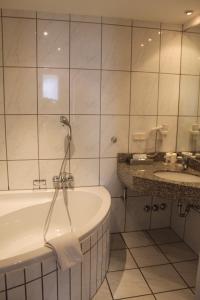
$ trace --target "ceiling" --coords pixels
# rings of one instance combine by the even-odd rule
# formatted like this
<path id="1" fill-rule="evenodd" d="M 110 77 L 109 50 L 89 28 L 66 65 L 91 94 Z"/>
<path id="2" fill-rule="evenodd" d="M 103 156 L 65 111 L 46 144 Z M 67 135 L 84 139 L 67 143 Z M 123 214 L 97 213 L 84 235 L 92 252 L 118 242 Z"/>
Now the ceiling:
<path id="1" fill-rule="evenodd" d="M 177 24 L 186 22 L 192 17 L 187 17 L 184 13 L 185 9 L 190 9 L 194 10 L 196 15 L 200 14 L 200 0 L 0 0 L 0 7 L 4 8 L 37 10 L 62 13 L 63 12 L 75 14 L 105 16 L 112 17 L 128 18 L 149 21 L 157 21 Z"/>

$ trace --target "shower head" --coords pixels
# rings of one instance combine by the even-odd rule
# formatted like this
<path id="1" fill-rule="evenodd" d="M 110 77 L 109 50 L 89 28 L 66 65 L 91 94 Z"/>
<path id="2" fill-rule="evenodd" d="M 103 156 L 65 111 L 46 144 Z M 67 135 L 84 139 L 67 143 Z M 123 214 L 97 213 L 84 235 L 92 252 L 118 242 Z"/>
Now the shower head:
<path id="1" fill-rule="evenodd" d="M 63 125 L 70 126 L 70 124 L 68 120 L 65 116 L 60 116 L 60 121 Z"/>
<path id="2" fill-rule="evenodd" d="M 72 131 L 71 126 L 68 119 L 64 116 L 60 116 L 60 122 L 62 123 L 63 127 L 64 125 L 68 127 L 69 129 L 69 135 L 68 136 L 71 141 L 72 135 Z"/>

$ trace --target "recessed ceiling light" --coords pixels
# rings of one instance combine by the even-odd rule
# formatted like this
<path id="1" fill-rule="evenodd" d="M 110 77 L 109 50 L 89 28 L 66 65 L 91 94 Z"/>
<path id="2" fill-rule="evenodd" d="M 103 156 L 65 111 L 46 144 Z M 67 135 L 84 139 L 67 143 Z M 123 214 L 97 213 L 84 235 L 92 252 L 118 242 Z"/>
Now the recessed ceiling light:
<path id="1" fill-rule="evenodd" d="M 193 14 L 193 10 L 186 10 L 185 13 L 187 16 L 191 16 Z"/>
<path id="2" fill-rule="evenodd" d="M 144 47 L 144 44 L 142 43 L 139 45 L 142 47 Z"/>
<path id="3" fill-rule="evenodd" d="M 152 42 L 152 38 L 150 38 L 149 37 L 148 42 Z"/>
<path id="4" fill-rule="evenodd" d="M 43 35 L 46 36 L 48 35 L 48 32 L 45 31 L 44 33 L 43 31 Z"/>

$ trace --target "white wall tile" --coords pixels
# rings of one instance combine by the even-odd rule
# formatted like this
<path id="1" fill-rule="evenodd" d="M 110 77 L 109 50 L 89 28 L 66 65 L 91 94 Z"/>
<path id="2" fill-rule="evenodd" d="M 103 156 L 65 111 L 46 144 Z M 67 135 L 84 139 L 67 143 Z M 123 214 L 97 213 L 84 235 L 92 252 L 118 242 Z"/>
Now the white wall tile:
<path id="1" fill-rule="evenodd" d="M 0 190 L 7 190 L 8 188 L 7 172 L 7 163 L 4 161 L 0 161 Z"/>
<path id="2" fill-rule="evenodd" d="M 177 146 L 177 151 L 192 151 L 195 149 L 196 143 L 196 139 L 192 137 L 190 130 L 192 129 L 192 125 L 197 123 L 197 118 L 195 117 L 179 117 L 178 120 L 178 127 Z"/>
<path id="3" fill-rule="evenodd" d="M 57 283 L 56 272 L 54 272 L 48 275 L 43 278 L 43 284 L 44 296 L 44 300 L 55 300 L 57 297 Z"/>
<path id="4" fill-rule="evenodd" d="M 174 31 L 182 31 L 182 24 L 175 24 L 165 23 L 161 23 L 161 29 L 169 30 Z"/>
<path id="5" fill-rule="evenodd" d="M 2 274 L 0 276 L 0 292 L 4 291 L 6 289 L 5 286 L 5 276 L 6 275 Z"/>
<path id="6" fill-rule="evenodd" d="M 39 161 L 40 167 L 40 177 L 41 179 L 45 179 L 47 184 L 47 188 L 53 188 L 53 185 L 52 180 L 53 176 L 58 176 L 62 162 L 62 160 L 41 160 Z M 66 166 L 66 172 L 69 172 L 69 161 L 67 161 Z"/>
<path id="7" fill-rule="evenodd" d="M 166 204 L 166 208 L 163 210 L 159 209 L 158 211 L 152 211 L 151 222 L 151 229 L 160 228 L 170 227 L 171 208 L 171 200 L 162 198 L 155 197 L 154 196 L 152 205 L 157 205 L 160 207 L 161 204 L 164 203 Z"/>
<path id="8" fill-rule="evenodd" d="M 58 288 L 59 300 L 64 300 L 68 298 L 70 298 L 70 288 L 69 283 L 70 283 L 69 279 L 70 275 L 69 274 L 69 270 L 67 270 L 64 272 L 59 269 L 58 272 Z"/>
<path id="9" fill-rule="evenodd" d="M 120 18 L 103 17 L 102 17 L 102 23 L 104 24 L 119 25 L 127 26 L 131 26 L 132 21 L 130 19 Z"/>
<path id="10" fill-rule="evenodd" d="M 10 18 L 3 18 L 3 34 L 4 40 L 3 38 L 4 46 L 4 66 L 36 66 L 36 21 L 28 19 Z"/>
<path id="11" fill-rule="evenodd" d="M 101 17 L 97 16 L 92 16 L 80 15 L 76 15 L 72 14 L 71 17 L 71 21 L 81 22 L 94 23 L 101 23 Z"/>
<path id="12" fill-rule="evenodd" d="M 131 28 L 129 27 L 117 26 L 107 25 L 103 25 L 102 32 L 102 68 L 104 69 L 117 70 L 130 70 L 131 58 Z"/>
<path id="13" fill-rule="evenodd" d="M 101 157 L 116 157 L 118 152 L 128 152 L 128 137 L 129 121 L 129 117 L 127 116 L 102 116 L 101 119 Z M 114 143 L 111 141 L 112 137 L 116 137 L 118 142 Z"/>
<path id="14" fill-rule="evenodd" d="M 41 277 L 41 264 L 40 262 L 36 262 L 36 263 L 31 264 L 26 267 L 25 266 L 26 281 L 28 282 L 40 277 Z"/>
<path id="15" fill-rule="evenodd" d="M 33 180 L 38 179 L 39 179 L 38 168 L 38 161 L 34 160 L 27 160 L 25 161 L 9 161 L 8 164 L 9 182 L 9 186 L 11 190 L 24 189 L 32 189 L 33 187 Z"/>
<path id="16" fill-rule="evenodd" d="M 130 118 L 130 128 L 129 147 L 129 151 L 132 152 L 138 153 L 155 152 L 155 146 L 156 136 L 155 131 L 151 131 L 156 125 L 156 116 L 135 116 Z M 142 134 L 144 138 L 144 140 L 136 140 L 137 137 L 135 136 L 137 133 Z"/>
<path id="17" fill-rule="evenodd" d="M 3 85 L 3 70 L 0 66 L 0 114 L 3 114 L 4 112 L 4 100 Z M 0 54 L 1 56 L 1 52 Z"/>
<path id="18" fill-rule="evenodd" d="M 102 278 L 102 266 L 103 256 L 102 258 L 103 250 L 102 252 L 103 248 L 102 246 L 103 246 L 102 242 L 103 244 L 102 238 L 99 240 L 98 241 L 97 245 L 98 249 L 97 264 L 97 288 L 99 288 L 101 284 Z"/>
<path id="19" fill-rule="evenodd" d="M 122 199 L 120 198 L 112 198 L 111 207 L 111 221 L 110 225 L 111 227 L 110 229 L 112 233 L 117 232 L 124 232 L 125 220 L 125 206 Z"/>
<path id="20" fill-rule="evenodd" d="M 25 115 L 14 116 L 6 115 L 6 126 L 7 148 L 7 154 L 9 160 L 20 159 L 34 159 L 38 158 L 37 134 L 37 117 L 30 115 L 25 116 Z"/>
<path id="21" fill-rule="evenodd" d="M 149 28 L 155 28 L 159 29 L 160 27 L 160 23 L 158 22 L 143 21 L 137 20 L 133 20 L 133 25 L 134 27 Z"/>
<path id="22" fill-rule="evenodd" d="M 74 177 L 75 185 L 76 186 L 94 186 L 99 184 L 99 160 L 97 159 L 72 159 L 71 161 L 70 168 L 70 173 L 71 171 Z"/>
<path id="23" fill-rule="evenodd" d="M 127 202 L 126 213 L 126 218 L 125 231 L 132 231 L 149 229 L 150 227 L 150 223 L 151 211 L 147 212 L 145 212 L 144 208 L 146 205 L 151 206 L 151 201 L 152 203 L 151 197 L 141 196 L 137 197 L 129 197 Z"/>
<path id="24" fill-rule="evenodd" d="M 37 114 L 37 92 L 36 73 L 36 69 L 32 68 L 5 68 L 4 74 L 5 86 L 5 109 L 7 114 Z"/>
<path id="25" fill-rule="evenodd" d="M 65 151 L 65 147 L 67 146 L 66 134 L 67 136 L 67 128 L 62 126 L 60 122 L 60 116 L 56 115 L 55 116 L 49 115 L 42 115 L 40 116 L 39 117 L 39 155 L 40 159 L 57 159 L 61 158 L 61 160 L 64 156 Z"/>
<path id="26" fill-rule="evenodd" d="M 68 22 L 64 22 L 60 21 L 60 22 L 55 21 L 39 20 L 38 23 L 38 66 L 41 67 L 69 67 L 69 26 Z"/>
<path id="27" fill-rule="evenodd" d="M 55 13 L 43 11 L 39 11 L 38 13 L 37 11 L 37 18 L 40 19 L 55 20 L 65 21 L 69 21 L 69 14 L 61 13 Z"/>
<path id="28" fill-rule="evenodd" d="M 26 287 L 27 296 L 27 300 L 33 300 L 37 299 L 38 300 L 42 300 L 42 280 L 40 279 L 33 281 L 27 284 Z"/>
<path id="29" fill-rule="evenodd" d="M 162 30 L 161 33 L 161 46 L 160 67 L 160 72 L 167 73 L 173 73 L 177 74 L 180 73 L 181 50 L 181 35 L 183 35 L 179 32 L 166 30 Z"/>
<path id="30" fill-rule="evenodd" d="M 36 13 L 35 11 L 27 10 L 11 9 L 2 9 L 2 16 L 11 17 L 17 17 L 21 18 L 19 17 L 26 18 L 34 18 L 36 17 Z"/>
<path id="31" fill-rule="evenodd" d="M 96 283 L 97 279 L 97 245 L 95 245 L 95 246 L 91 248 L 91 290 L 90 294 L 92 298 L 95 295 L 97 287 L 97 281 Z"/>
<path id="32" fill-rule="evenodd" d="M 129 114 L 130 91 L 130 73 L 126 72 L 114 71 L 102 71 L 101 94 L 101 113 L 104 114 Z"/>
<path id="33" fill-rule="evenodd" d="M 157 72 L 158 72 L 159 68 L 159 56 L 160 34 L 159 36 L 160 31 L 155 29 L 137 28 L 133 28 L 132 43 L 132 71 Z"/>
<path id="34" fill-rule="evenodd" d="M 178 110 L 179 90 L 179 75 L 164 74 L 160 74 L 159 93 L 158 113 L 160 115 L 176 115 L 178 114 Z"/>
<path id="35" fill-rule="evenodd" d="M 175 116 L 158 116 L 157 124 L 158 126 L 167 125 L 168 128 L 166 136 L 159 133 L 157 135 L 156 147 L 157 151 L 162 152 L 175 152 L 176 150 L 176 146 L 177 128 L 177 117 Z"/>
<path id="36" fill-rule="evenodd" d="M 200 250 L 200 246 L 199 231 L 197 230 L 200 226 L 200 217 L 199 213 L 193 210 L 191 210 L 187 218 L 186 219 L 185 232 L 184 239 L 189 246 L 197 253 L 199 254 Z"/>
<path id="37" fill-rule="evenodd" d="M 199 83 L 199 77 L 195 76 L 186 75 L 182 75 L 181 77 L 180 94 L 179 114 L 180 115 L 186 115 L 196 116 L 198 112 Z"/>
<path id="38" fill-rule="evenodd" d="M 100 71 L 92 70 L 71 70 L 70 77 L 70 113 L 75 114 L 98 114 L 100 111 Z"/>
<path id="39" fill-rule="evenodd" d="M 70 148 L 71 150 L 71 157 L 74 158 L 95 158 L 99 156 L 99 135 L 100 117 L 94 115 L 92 116 L 72 115 L 70 119 L 71 124 L 73 133 L 73 137 Z"/>
<path id="40" fill-rule="evenodd" d="M 10 300 L 20 299 L 21 300 L 25 300 L 25 286 L 19 286 L 19 287 L 8 290 L 7 295 L 7 299 Z"/>
<path id="41" fill-rule="evenodd" d="M 200 37 L 198 34 L 190 33 L 183 33 L 182 52 L 182 59 L 181 72 L 182 74 L 186 74 L 199 75 L 200 69 L 200 58 L 199 60 L 200 54 Z"/>
<path id="42" fill-rule="evenodd" d="M 0 160 L 6 160 L 6 149 L 5 134 L 5 120 L 3 115 L 0 115 Z"/>
<path id="43" fill-rule="evenodd" d="M 131 114 L 134 115 L 156 115 L 157 113 L 158 91 L 158 74 L 154 73 L 153 73 L 132 72 L 131 88 L 132 92 L 131 93 Z"/>
<path id="44" fill-rule="evenodd" d="M 71 270 L 71 298 L 74 299 L 81 300 L 81 278 L 80 274 L 81 270 L 81 266 L 80 264 L 76 264 Z"/>
<path id="45" fill-rule="evenodd" d="M 178 202 L 177 201 L 173 201 L 172 204 L 172 209 L 171 222 L 171 226 L 173 230 L 177 233 L 179 237 L 183 238 L 184 236 L 185 220 L 185 218 L 179 216 L 178 206 Z"/>
<path id="46" fill-rule="evenodd" d="M 13 287 L 17 287 L 16 286 L 24 284 L 24 273 L 23 269 L 19 269 L 11 271 L 6 274 L 7 283 L 7 287 L 8 289 Z"/>
<path id="47" fill-rule="evenodd" d="M 70 149 L 71 149 L 71 157 L 76 158 L 95 158 L 99 156 L 99 132 L 100 120 L 99 116 L 89 116 L 73 115 L 70 120 L 73 132 L 73 137 Z"/>
<path id="48" fill-rule="evenodd" d="M 0 66 L 2 66 L 2 38 L 0 40 Z M 2 37 L 2 24 L 0 24 L 0 36 Z M 0 19 L 1 21 L 1 17 Z"/>
<path id="49" fill-rule="evenodd" d="M 42 261 L 43 274 L 45 275 L 55 270 L 56 270 L 56 260 L 54 256 L 51 256 L 47 258 Z"/>
<path id="50" fill-rule="evenodd" d="M 0 300 L 6 300 L 6 292 L 0 292 Z"/>
<path id="51" fill-rule="evenodd" d="M 69 114 L 69 71 L 62 69 L 51 69 L 43 68 L 38 70 L 38 110 L 40 114 Z"/>
<path id="52" fill-rule="evenodd" d="M 88 300 L 90 297 L 90 252 L 88 252 L 83 255 L 82 270 L 82 298 L 80 299 L 84 300 Z"/>
<path id="53" fill-rule="evenodd" d="M 120 197 L 122 194 L 122 185 L 119 180 L 117 176 L 117 159 L 115 158 L 104 158 L 100 159 L 100 184 L 106 187 L 113 197 Z"/>
<path id="54" fill-rule="evenodd" d="M 72 22 L 71 25 L 71 41 L 70 48 L 71 46 L 70 64 L 71 68 L 75 68 L 98 69 L 100 68 L 101 44 L 101 24 L 90 24 L 86 23 Z"/>

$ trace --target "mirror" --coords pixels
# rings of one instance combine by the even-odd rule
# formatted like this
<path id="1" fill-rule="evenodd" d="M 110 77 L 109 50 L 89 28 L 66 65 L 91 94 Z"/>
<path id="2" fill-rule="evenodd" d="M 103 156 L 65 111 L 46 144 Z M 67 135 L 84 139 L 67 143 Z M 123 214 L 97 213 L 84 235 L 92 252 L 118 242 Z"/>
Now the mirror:
<path id="1" fill-rule="evenodd" d="M 189 151 L 200 152 L 200 24 L 197 26 L 191 27 L 183 32 L 182 41 L 181 65 L 179 106 L 178 117 L 177 140 L 177 151 Z"/>

